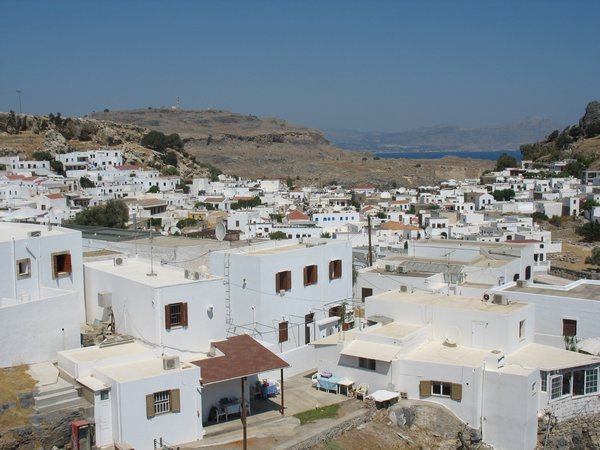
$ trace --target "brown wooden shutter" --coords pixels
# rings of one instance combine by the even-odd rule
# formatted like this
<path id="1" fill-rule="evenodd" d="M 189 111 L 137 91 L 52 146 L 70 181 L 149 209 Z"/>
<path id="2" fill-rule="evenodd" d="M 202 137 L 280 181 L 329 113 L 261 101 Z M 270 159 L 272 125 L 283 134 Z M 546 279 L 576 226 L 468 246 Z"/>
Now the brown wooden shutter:
<path id="1" fill-rule="evenodd" d="M 305 267 L 304 268 L 304 284 L 305 286 L 309 284 L 308 270 L 308 266 L 307 266 Z"/>
<path id="2" fill-rule="evenodd" d="M 52 266 L 53 272 L 53 276 L 54 278 L 58 278 L 58 259 L 57 255 L 52 255 L 52 260 L 53 268 Z"/>
<path id="3" fill-rule="evenodd" d="M 420 381 L 419 391 L 421 397 L 427 397 L 431 396 L 431 381 Z"/>
<path id="4" fill-rule="evenodd" d="M 181 303 L 181 324 L 184 328 L 188 326 L 188 305 L 185 301 L 184 303 Z"/>
<path id="5" fill-rule="evenodd" d="M 288 341 L 288 323 L 289 322 L 285 321 L 279 323 L 279 343 L 285 342 Z"/>
<path id="6" fill-rule="evenodd" d="M 451 395 L 451 399 L 454 400 L 460 401 L 462 398 L 462 386 L 463 385 L 459 384 L 452 383 Z"/>
<path id="7" fill-rule="evenodd" d="M 563 336 L 576 336 L 577 334 L 577 322 L 576 320 L 568 319 L 563 319 Z"/>
<path id="8" fill-rule="evenodd" d="M 276 293 L 280 293 L 278 292 L 282 289 L 280 279 L 280 273 L 276 273 L 275 276 L 275 285 L 276 283 L 275 289 Z"/>
<path id="9" fill-rule="evenodd" d="M 342 276 L 342 261 L 340 260 L 338 260 L 336 265 L 337 267 L 336 274 L 336 278 L 341 278 Z"/>
<path id="10" fill-rule="evenodd" d="M 292 285 L 291 284 L 291 271 L 287 271 L 286 273 L 285 271 L 285 276 L 284 289 L 286 290 L 290 290 Z"/>
<path id="11" fill-rule="evenodd" d="M 165 327 L 167 330 L 171 329 L 171 320 L 170 309 L 170 305 L 165 305 Z"/>
<path id="12" fill-rule="evenodd" d="M 334 261 L 330 261 L 329 264 L 329 276 L 330 280 L 334 278 Z"/>
<path id="13" fill-rule="evenodd" d="M 170 411 L 173 412 L 180 412 L 180 390 L 178 389 L 174 389 L 169 392 L 170 407 Z"/>
<path id="14" fill-rule="evenodd" d="M 71 273 L 72 271 L 71 255 L 72 254 L 68 253 L 64 255 L 64 272 Z"/>
<path id="15" fill-rule="evenodd" d="M 151 418 L 155 416 L 154 394 L 148 394 L 150 395 L 146 395 L 146 408 L 147 418 Z"/>

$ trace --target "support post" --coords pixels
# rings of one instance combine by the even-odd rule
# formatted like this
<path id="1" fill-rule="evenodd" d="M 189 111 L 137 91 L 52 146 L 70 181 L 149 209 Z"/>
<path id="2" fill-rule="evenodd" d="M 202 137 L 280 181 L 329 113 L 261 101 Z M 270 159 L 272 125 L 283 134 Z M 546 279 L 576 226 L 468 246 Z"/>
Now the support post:
<path id="1" fill-rule="evenodd" d="M 284 390 L 284 385 L 283 368 L 281 368 L 280 371 L 280 378 L 281 398 L 281 414 L 284 415 L 285 406 L 284 403 L 284 394 L 285 388 Z"/>
<path id="2" fill-rule="evenodd" d="M 241 417 L 243 428 L 243 450 L 247 450 L 247 436 L 246 415 L 246 406 L 245 389 L 245 385 L 246 377 L 242 377 L 241 380 Z"/>

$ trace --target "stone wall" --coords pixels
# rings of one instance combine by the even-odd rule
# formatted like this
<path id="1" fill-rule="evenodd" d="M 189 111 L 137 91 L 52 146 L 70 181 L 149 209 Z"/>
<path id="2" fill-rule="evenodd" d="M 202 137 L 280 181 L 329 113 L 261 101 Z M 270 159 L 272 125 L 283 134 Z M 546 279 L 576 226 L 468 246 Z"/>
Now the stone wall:
<path id="1" fill-rule="evenodd" d="M 548 410 L 556 417 L 559 422 L 583 415 L 587 416 L 589 415 L 600 414 L 600 396 L 596 395 L 592 396 L 571 397 L 551 402 L 548 406 Z"/>
<path id="2" fill-rule="evenodd" d="M 552 266 L 550 270 L 550 274 L 564 278 L 575 280 L 583 279 L 600 280 L 600 274 L 591 272 L 583 271 L 578 271 L 570 269 L 557 267 Z"/>
<path id="3" fill-rule="evenodd" d="M 542 424 L 539 429 L 537 449 L 550 448 L 557 448 L 596 449 L 600 448 L 600 414 L 582 415 L 560 422 L 548 431 L 546 424 Z"/>

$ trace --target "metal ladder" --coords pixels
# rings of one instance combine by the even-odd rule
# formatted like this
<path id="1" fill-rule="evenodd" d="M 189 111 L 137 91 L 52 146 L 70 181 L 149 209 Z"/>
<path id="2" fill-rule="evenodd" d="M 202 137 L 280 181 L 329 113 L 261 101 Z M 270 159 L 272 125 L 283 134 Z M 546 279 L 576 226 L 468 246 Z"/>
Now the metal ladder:
<path id="1" fill-rule="evenodd" d="M 231 316 L 231 300 L 230 295 L 231 297 L 230 278 L 230 254 L 225 252 L 224 261 L 224 273 L 225 295 L 226 322 L 229 326 L 233 324 L 233 320 Z"/>

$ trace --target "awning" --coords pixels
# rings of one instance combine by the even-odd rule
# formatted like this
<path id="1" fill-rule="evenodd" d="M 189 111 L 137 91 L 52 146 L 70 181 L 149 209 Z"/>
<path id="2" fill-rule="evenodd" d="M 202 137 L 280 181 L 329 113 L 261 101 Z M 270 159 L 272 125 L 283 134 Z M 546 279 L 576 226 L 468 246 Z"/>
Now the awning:
<path id="1" fill-rule="evenodd" d="M 400 347 L 390 345 L 358 340 L 354 340 L 343 349 L 341 353 L 342 355 L 372 359 L 380 361 L 391 362 L 400 350 Z"/>
<path id="2" fill-rule="evenodd" d="M 201 368 L 201 379 L 203 384 L 207 384 L 236 379 L 278 369 L 289 367 L 288 363 L 263 346 L 249 335 L 240 335 L 231 337 L 213 344 L 223 355 L 190 362 Z"/>

